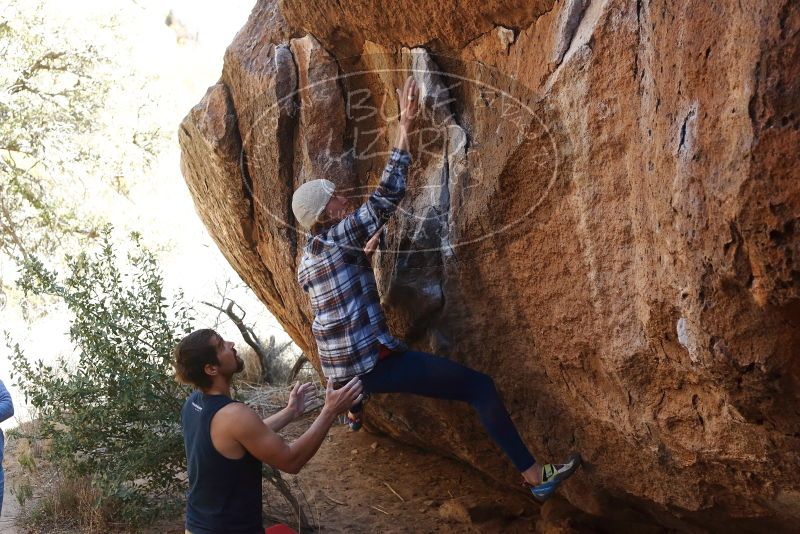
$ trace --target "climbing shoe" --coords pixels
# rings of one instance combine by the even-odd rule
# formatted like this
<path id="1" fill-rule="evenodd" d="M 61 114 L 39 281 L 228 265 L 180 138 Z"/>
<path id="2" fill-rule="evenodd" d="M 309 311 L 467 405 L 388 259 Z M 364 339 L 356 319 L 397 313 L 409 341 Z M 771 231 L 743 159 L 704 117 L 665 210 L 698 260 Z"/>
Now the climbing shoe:
<path id="1" fill-rule="evenodd" d="M 564 481 L 570 477 L 581 464 L 581 457 L 577 454 L 572 454 L 566 463 L 560 464 L 545 464 L 542 466 L 541 483 L 535 486 L 524 483 L 530 490 L 535 499 L 540 502 L 544 502 L 552 496 L 559 485 Z"/>
<path id="2" fill-rule="evenodd" d="M 348 411 L 346 415 L 347 419 L 347 423 L 351 431 L 355 432 L 360 430 L 362 426 L 362 419 L 363 411 L 355 413 Z"/>

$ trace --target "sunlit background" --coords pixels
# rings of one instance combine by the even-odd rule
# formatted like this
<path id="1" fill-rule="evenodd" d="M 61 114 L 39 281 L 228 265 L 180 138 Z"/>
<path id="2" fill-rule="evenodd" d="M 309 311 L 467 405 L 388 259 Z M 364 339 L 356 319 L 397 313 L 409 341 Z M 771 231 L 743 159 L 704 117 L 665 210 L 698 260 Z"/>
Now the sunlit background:
<path id="1" fill-rule="evenodd" d="M 96 66 L 114 79 L 93 136 L 85 140 L 107 156 L 108 166 L 94 176 L 59 183 L 84 216 L 114 224 L 116 236 L 135 230 L 142 234 L 145 245 L 156 251 L 167 286 L 172 290 L 183 290 L 186 300 L 192 303 L 200 314 L 197 327 L 213 326 L 219 314 L 199 303 L 204 300 L 220 303 L 223 290 L 247 311 L 247 320 L 264 339 L 274 334 L 277 342 L 289 339 L 272 316 L 248 290 L 217 249 L 197 215 L 179 168 L 180 153 L 176 135 L 180 121 L 220 76 L 224 51 L 248 16 L 254 0 L 229 0 L 223 3 L 191 0 L 88 0 L 73 2 L 46 0 L 37 6 L 37 2 L 0 2 L 0 12 L 6 20 L 22 20 L 36 12 L 43 16 L 43 32 L 52 37 L 54 46 L 94 46 L 113 59 L 109 64 Z M 23 316 L 21 293 L 8 291 L 2 312 L 2 328 L 23 346 L 30 359 L 68 357 L 72 351 L 67 335 L 69 316 L 56 306 L 39 313 Z M 0 344 L 0 376 L 13 395 L 18 415 L 1 426 L 8 429 L 30 416 L 18 391 L 13 386 L 7 348 L 4 343 Z M 149 165 L 144 163 L 131 132 L 151 129 L 159 133 L 153 142 L 155 157 Z M 12 285 L 17 273 L 9 257 L 0 257 L 2 280 Z M 239 332 L 223 317 L 218 328 L 222 334 L 240 343 Z"/>

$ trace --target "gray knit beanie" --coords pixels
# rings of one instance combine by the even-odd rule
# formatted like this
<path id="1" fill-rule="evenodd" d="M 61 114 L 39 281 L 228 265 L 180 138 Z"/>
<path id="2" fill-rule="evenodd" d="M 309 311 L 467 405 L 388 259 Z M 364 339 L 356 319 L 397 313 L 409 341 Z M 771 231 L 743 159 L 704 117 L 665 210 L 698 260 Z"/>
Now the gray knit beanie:
<path id="1" fill-rule="evenodd" d="M 305 229 L 310 229 L 317 220 L 335 191 L 335 184 L 329 180 L 325 179 L 316 179 L 305 183 L 298 187 L 293 194 L 292 203 L 292 209 L 296 219 Z"/>

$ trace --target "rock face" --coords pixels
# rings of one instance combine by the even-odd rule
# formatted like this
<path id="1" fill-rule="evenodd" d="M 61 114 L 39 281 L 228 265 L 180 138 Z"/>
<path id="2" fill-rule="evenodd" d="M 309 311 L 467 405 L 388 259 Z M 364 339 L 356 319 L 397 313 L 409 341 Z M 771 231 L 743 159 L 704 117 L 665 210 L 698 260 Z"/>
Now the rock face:
<path id="1" fill-rule="evenodd" d="M 223 253 L 308 355 L 315 357 L 308 300 L 294 279 L 304 237 L 295 227 L 290 208 L 291 191 L 307 179 L 324 176 L 363 195 L 377 183 L 395 129 L 396 89 L 412 70 L 422 89 L 425 104 L 413 144 L 408 196 L 388 229 L 386 246 L 373 260 L 391 329 L 414 347 L 442 354 L 492 375 L 523 437 L 537 456 L 550 461 L 580 449 L 588 465 L 563 491 L 575 507 L 616 520 L 621 515 L 680 529 L 733 527 L 750 530 L 787 529 L 800 518 L 800 107 L 800 4 L 794 1 L 506 0 L 445 2 L 281 0 L 260 2 L 227 51 L 221 79 L 183 121 L 180 131 L 183 172 L 198 211 Z M 411 397 L 385 396 L 369 404 L 370 424 L 400 439 L 462 459 L 512 487 L 519 479 L 466 406 Z"/>

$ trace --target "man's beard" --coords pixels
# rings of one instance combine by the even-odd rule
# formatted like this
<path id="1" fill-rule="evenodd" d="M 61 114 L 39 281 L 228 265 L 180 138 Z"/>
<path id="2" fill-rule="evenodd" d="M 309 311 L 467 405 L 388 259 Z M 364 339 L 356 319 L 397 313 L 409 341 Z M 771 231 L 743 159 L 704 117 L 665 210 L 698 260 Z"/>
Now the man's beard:
<path id="1" fill-rule="evenodd" d="M 237 362 L 237 368 L 235 372 L 238 373 L 244 370 L 244 362 L 242 358 L 241 359 L 238 355 L 234 355 Z"/>

